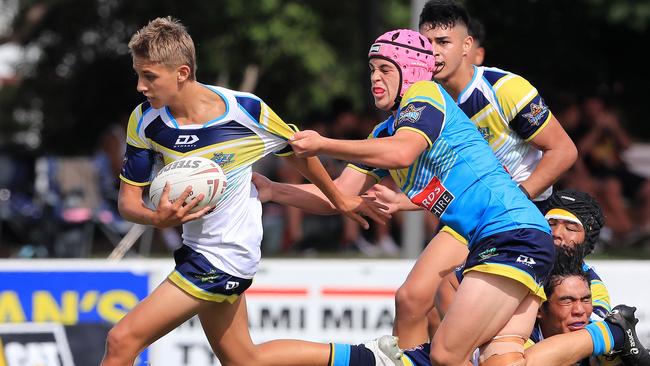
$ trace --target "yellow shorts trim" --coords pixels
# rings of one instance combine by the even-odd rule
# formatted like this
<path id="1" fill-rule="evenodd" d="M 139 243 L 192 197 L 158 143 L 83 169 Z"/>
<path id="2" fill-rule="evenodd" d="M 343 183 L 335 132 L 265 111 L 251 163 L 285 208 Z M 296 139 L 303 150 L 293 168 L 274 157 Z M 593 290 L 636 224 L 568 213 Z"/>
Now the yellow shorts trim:
<path id="1" fill-rule="evenodd" d="M 514 280 L 521 283 L 527 287 L 533 295 L 540 297 L 544 301 L 547 299 L 544 291 L 543 285 L 538 284 L 531 275 L 515 267 L 503 264 L 493 263 L 485 263 L 466 269 L 463 273 L 465 274 L 470 271 L 475 271 L 503 276 Z"/>
<path id="2" fill-rule="evenodd" d="M 467 246 L 469 241 L 450 227 L 445 225 L 440 231 L 445 232 L 451 235 L 452 236 L 458 241 L 463 244 Z"/>
<path id="3" fill-rule="evenodd" d="M 183 277 L 178 271 L 174 270 L 168 277 L 169 280 L 183 290 L 192 296 L 204 300 L 214 302 L 222 302 L 226 301 L 232 304 L 236 301 L 239 295 L 231 295 L 213 294 L 206 291 L 198 287 Z"/>

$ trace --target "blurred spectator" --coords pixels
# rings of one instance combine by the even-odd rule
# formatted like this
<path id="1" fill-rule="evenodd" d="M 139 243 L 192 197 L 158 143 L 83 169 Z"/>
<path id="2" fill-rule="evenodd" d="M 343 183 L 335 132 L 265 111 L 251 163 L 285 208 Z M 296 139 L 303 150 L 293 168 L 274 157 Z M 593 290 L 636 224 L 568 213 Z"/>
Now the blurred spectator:
<path id="1" fill-rule="evenodd" d="M 482 65 L 484 61 L 485 55 L 485 50 L 484 45 L 486 34 L 485 28 L 482 22 L 475 18 L 471 18 L 468 27 L 468 33 L 474 40 L 472 47 L 469 52 L 467 56 L 471 63 L 478 66 Z"/>
<path id="2" fill-rule="evenodd" d="M 582 105 L 582 117 L 579 123 L 571 119 L 562 119 L 566 129 L 572 133 L 580 154 L 581 159 L 572 172 L 577 179 L 568 184 L 575 188 L 581 189 L 596 195 L 603 206 L 609 226 L 618 242 L 631 243 L 650 233 L 650 180 L 633 173 L 628 167 L 622 157 L 623 152 L 630 147 L 632 140 L 623 127 L 618 114 L 609 107 L 602 98 L 593 96 L 585 99 Z M 567 113 L 577 114 L 573 106 Z M 573 129 L 568 126 L 575 123 Z"/>

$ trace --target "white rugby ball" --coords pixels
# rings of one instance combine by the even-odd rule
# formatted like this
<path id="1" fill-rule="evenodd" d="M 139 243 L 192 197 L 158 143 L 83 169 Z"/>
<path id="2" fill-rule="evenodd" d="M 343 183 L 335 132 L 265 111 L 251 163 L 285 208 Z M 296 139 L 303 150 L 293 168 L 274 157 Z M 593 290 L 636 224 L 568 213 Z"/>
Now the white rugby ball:
<path id="1" fill-rule="evenodd" d="M 187 186 L 192 186 L 192 192 L 187 198 L 185 202 L 190 203 L 193 198 L 203 193 L 204 197 L 190 212 L 195 212 L 207 206 L 215 206 L 225 191 L 227 184 L 227 179 L 221 167 L 214 161 L 201 157 L 186 157 L 170 163 L 163 167 L 154 178 L 150 186 L 149 197 L 155 208 L 158 206 L 166 181 L 170 184 L 169 200 L 173 202 L 183 193 Z"/>

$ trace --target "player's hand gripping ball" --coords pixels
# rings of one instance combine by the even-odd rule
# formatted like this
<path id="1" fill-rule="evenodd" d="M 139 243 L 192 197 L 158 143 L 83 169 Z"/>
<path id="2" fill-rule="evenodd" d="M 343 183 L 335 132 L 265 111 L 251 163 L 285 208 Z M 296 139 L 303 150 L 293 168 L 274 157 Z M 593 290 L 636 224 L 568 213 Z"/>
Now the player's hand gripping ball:
<path id="1" fill-rule="evenodd" d="M 157 209 L 166 181 L 170 184 L 169 200 L 173 202 L 181 195 L 187 186 L 192 186 L 192 192 L 187 198 L 185 202 L 190 203 L 193 198 L 198 196 L 203 192 L 204 198 L 189 212 L 195 212 L 207 206 L 215 206 L 225 191 L 227 186 L 227 178 L 222 169 L 218 164 L 211 160 L 200 157 L 187 157 L 175 161 L 168 164 L 160 170 L 152 182 L 150 188 L 149 195 L 152 203 Z"/>

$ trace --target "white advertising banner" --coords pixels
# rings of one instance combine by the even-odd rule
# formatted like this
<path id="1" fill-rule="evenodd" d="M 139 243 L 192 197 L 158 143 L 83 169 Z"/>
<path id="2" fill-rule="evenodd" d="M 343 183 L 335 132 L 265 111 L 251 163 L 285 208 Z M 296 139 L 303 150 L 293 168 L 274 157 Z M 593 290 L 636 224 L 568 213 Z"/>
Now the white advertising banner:
<path id="1" fill-rule="evenodd" d="M 260 342 L 282 338 L 290 338 L 321 342 L 339 342 L 358 343 L 391 333 L 394 313 L 394 293 L 406 277 L 413 262 L 409 260 L 328 260 L 296 259 L 292 260 L 264 260 L 252 286 L 247 292 L 249 324 L 253 341 Z M 69 332 L 75 328 L 69 328 L 84 321 L 113 321 L 113 312 L 84 310 L 82 293 L 95 292 L 104 297 L 116 291 L 125 295 L 117 299 L 124 304 L 136 304 L 129 299 L 143 297 L 136 282 L 145 275 L 150 293 L 174 267 L 171 260 L 130 259 L 119 262 L 92 260 L 75 261 L 65 260 L 32 261 L 0 260 L 0 273 L 7 281 L 0 283 L 0 323 L 16 321 L 53 321 L 58 317 L 35 316 L 46 310 L 60 318 L 69 313 L 70 321 L 63 322 Z M 609 290 L 613 304 L 623 303 L 636 306 L 640 322 L 637 329 L 645 345 L 650 344 L 650 261 L 591 261 Z M 198 321 L 195 317 L 152 345 L 143 359 L 156 366 L 205 365 L 218 365 Z M 38 281 L 38 273 L 43 273 L 43 282 L 54 288 L 47 291 L 48 309 L 35 302 L 43 296 L 42 291 L 25 285 L 26 280 Z M 78 292 L 79 305 L 73 307 L 68 298 Z M 97 290 L 92 290 L 92 285 L 79 282 L 77 278 L 95 281 Z M 69 340 L 75 359 L 80 357 L 75 351 L 75 341 Z M 53 284 L 59 277 L 63 284 Z M 20 281 L 10 281 L 13 277 Z"/>

